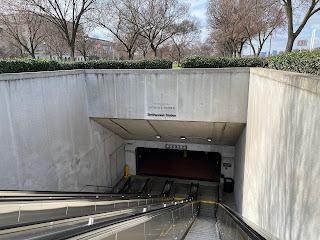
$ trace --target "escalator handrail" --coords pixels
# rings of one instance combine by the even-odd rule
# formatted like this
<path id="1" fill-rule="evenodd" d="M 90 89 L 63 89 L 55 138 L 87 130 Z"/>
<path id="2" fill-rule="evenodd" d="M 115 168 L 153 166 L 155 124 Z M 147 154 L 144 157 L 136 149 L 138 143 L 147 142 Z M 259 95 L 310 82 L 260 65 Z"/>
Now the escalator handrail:
<path id="1" fill-rule="evenodd" d="M 194 197 L 195 197 L 195 200 L 197 200 L 198 196 L 199 187 L 199 183 L 197 184 L 191 183 L 190 186 L 189 194 L 189 198 Z M 194 192 L 192 192 L 194 186 L 195 188 L 196 186 L 196 191 Z"/>
<path id="2" fill-rule="evenodd" d="M 114 220 L 108 220 L 91 225 L 87 226 L 89 225 L 78 227 L 73 229 L 47 235 L 43 238 L 39 238 L 39 240 L 41 239 L 48 240 L 58 240 L 67 239 L 81 235 L 93 231 L 110 226 L 128 221 L 135 219 L 137 219 L 144 216 L 149 216 L 162 214 L 166 212 L 172 211 L 181 207 L 182 207 L 187 204 L 187 202 L 182 204 L 170 206 L 165 208 L 152 210 L 148 212 L 144 213 L 139 213 L 134 215 L 130 217 L 125 217 Z"/>
<path id="3" fill-rule="evenodd" d="M 62 217 L 58 217 L 50 218 L 42 220 L 38 220 L 27 222 L 18 223 L 0 226 L 0 231 L 4 230 L 13 229 L 17 228 L 30 226 L 34 225 L 47 223 L 60 221 L 63 220 L 75 219 L 81 217 L 91 216 L 91 215 L 107 213 L 108 212 L 103 211 L 99 211 L 95 213 L 80 214 L 78 215 L 71 215 Z M 111 212 L 115 212 L 125 210 L 128 208 L 120 208 L 118 209 L 113 209 L 108 211 L 109 213 Z M 154 198 L 147 199 L 145 200 L 159 199 L 162 201 L 172 201 L 172 199 L 163 199 L 159 197 Z M 132 208 L 144 206 L 145 205 L 141 205 L 139 206 L 135 206 L 131 207 L 132 210 Z M 160 203 L 158 202 L 156 203 L 151 203 L 154 204 Z M 138 199 L 141 200 L 143 199 Z"/>
<path id="4" fill-rule="evenodd" d="M 118 193 L 126 193 L 126 195 L 129 190 L 132 182 L 132 181 L 131 177 L 128 177 L 126 181 L 122 187 L 120 189 Z"/>
<path id="5" fill-rule="evenodd" d="M 148 185 L 151 181 L 150 177 L 149 179 L 148 177 L 144 182 L 142 186 L 140 188 L 138 192 L 140 194 L 142 194 L 146 189 Z"/>
<path id="6" fill-rule="evenodd" d="M 169 195 L 170 192 L 173 185 L 174 181 L 170 180 L 166 180 L 166 181 L 161 192 L 160 196 L 164 196 Z M 165 192 L 165 189 L 168 184 L 170 184 L 170 188 Z"/>
<path id="7" fill-rule="evenodd" d="M 232 209 L 226 205 L 222 203 L 219 203 L 218 206 L 220 206 L 223 210 L 227 212 L 227 213 L 236 223 L 251 239 L 261 240 L 265 240 L 269 239 L 274 240 L 279 240 L 278 238 L 274 236 L 269 233 L 267 233 L 258 226 L 253 223 L 247 219 L 246 219 Z"/>
<path id="8" fill-rule="evenodd" d="M 27 190 L 23 191 L 19 190 L 0 190 L 0 199 L 3 198 L 17 198 L 22 197 L 20 198 L 27 197 L 71 197 L 76 196 L 74 197 L 89 196 L 93 196 L 91 197 L 100 196 L 113 196 L 122 195 L 119 193 L 111 193 L 91 192 L 77 192 L 57 191 L 31 191 Z M 127 194 L 130 195 L 138 195 L 136 194 Z"/>

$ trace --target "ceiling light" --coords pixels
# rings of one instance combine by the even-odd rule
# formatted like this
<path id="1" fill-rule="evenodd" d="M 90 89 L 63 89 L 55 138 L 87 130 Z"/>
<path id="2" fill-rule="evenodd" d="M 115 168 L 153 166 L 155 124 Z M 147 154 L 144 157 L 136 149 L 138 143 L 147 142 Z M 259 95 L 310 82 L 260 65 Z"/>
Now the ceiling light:
<path id="1" fill-rule="evenodd" d="M 185 140 L 187 138 L 185 136 L 181 136 L 181 140 Z"/>
<path id="2" fill-rule="evenodd" d="M 162 137 L 160 135 L 156 135 L 156 138 L 159 139 Z"/>
<path id="3" fill-rule="evenodd" d="M 210 142 L 212 141 L 212 138 L 207 138 L 207 141 Z"/>

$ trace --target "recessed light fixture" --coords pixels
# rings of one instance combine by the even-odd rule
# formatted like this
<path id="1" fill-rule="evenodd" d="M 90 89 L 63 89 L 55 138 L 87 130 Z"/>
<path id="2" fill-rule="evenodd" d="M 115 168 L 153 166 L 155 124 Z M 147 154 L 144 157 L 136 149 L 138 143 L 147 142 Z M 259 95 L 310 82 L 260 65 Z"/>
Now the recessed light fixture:
<path id="1" fill-rule="evenodd" d="M 156 138 L 159 139 L 162 137 L 160 135 L 156 135 Z"/>
<path id="2" fill-rule="evenodd" d="M 212 141 L 212 138 L 207 138 L 207 141 L 210 142 Z"/>
<path id="3" fill-rule="evenodd" d="M 184 136 L 179 137 L 182 139 L 180 140 L 185 140 L 187 138 Z"/>

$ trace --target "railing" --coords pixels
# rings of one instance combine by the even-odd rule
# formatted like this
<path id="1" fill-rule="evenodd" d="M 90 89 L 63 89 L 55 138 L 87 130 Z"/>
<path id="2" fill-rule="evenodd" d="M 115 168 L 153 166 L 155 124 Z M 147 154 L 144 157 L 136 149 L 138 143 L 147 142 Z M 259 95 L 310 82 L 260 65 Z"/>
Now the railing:
<path id="1" fill-rule="evenodd" d="M 267 239 L 274 240 L 280 240 L 271 234 L 268 233 L 250 221 L 244 218 L 239 214 L 235 211 L 226 205 L 220 202 L 220 198 L 222 194 L 219 184 L 217 187 L 217 195 L 218 203 L 216 206 L 215 215 L 217 222 L 217 226 L 219 234 L 219 239 L 222 240 L 240 239 L 257 240 L 263 240 Z"/>
<path id="2" fill-rule="evenodd" d="M 31 202 L 8 202 L 0 206 L 0 230 L 20 224 L 28 224 L 30 225 L 44 221 L 48 222 L 71 218 L 72 217 L 80 217 L 85 215 L 105 213 L 116 210 L 129 208 L 133 208 L 150 204 L 158 203 L 164 201 L 171 201 L 174 199 L 164 198 L 136 199 L 128 200 L 122 200 L 122 199 L 110 201 L 99 200 L 99 197 L 96 201 L 78 200 L 59 201 Z"/>
<path id="3" fill-rule="evenodd" d="M 271 234 L 267 233 L 256 225 L 244 218 L 226 205 L 219 203 L 216 211 L 217 225 L 220 236 L 219 236 L 221 240 L 238 239 L 267 240 L 265 239 L 276 240 L 280 240 Z"/>
<path id="4" fill-rule="evenodd" d="M 79 192 L 81 192 L 86 188 L 91 187 L 96 188 L 96 192 L 101 192 L 98 190 L 103 189 L 107 191 L 105 191 L 102 190 L 102 192 L 109 193 L 107 192 L 112 192 L 114 190 L 113 187 L 108 186 L 94 185 L 86 185 L 82 187 Z"/>
<path id="5" fill-rule="evenodd" d="M 74 229 L 68 232 L 64 232 L 64 237 L 72 237 L 76 236 L 79 238 L 81 237 L 85 239 L 94 238 L 96 237 L 100 239 L 125 239 L 129 238 L 140 239 L 149 239 L 150 237 L 153 239 L 184 239 L 186 233 L 198 215 L 199 209 L 199 204 L 195 202 L 183 200 L 185 201 L 178 201 L 178 204 L 171 202 L 171 205 L 164 205 L 163 209 L 152 210 L 148 212 L 144 212 L 130 217 L 125 217 L 124 219 L 118 220 L 111 224 L 110 221 L 105 223 L 101 222 L 91 225 L 92 226 L 81 227 L 81 229 Z M 51 239 L 57 239 L 57 234 L 54 238 L 48 238 Z"/>

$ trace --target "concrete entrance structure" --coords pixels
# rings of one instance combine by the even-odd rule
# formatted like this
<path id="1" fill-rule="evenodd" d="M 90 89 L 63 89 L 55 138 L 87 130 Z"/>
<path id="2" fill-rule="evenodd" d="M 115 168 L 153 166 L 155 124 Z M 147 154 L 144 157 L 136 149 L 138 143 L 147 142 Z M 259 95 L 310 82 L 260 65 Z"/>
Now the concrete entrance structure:
<path id="1" fill-rule="evenodd" d="M 88 105 L 87 101 L 85 77 L 82 71 L 53 72 L 17 74 L 6 74 L 0 75 L 0 180 L 0 190 L 27 190 L 78 191 L 86 185 L 97 185 L 113 187 L 123 176 L 123 169 L 125 164 L 123 139 L 92 120 L 88 118 Z M 84 191 L 89 191 L 97 188 L 90 189 L 86 187 Z"/>
<path id="2" fill-rule="evenodd" d="M 265 69 L 251 69 L 248 105 L 248 117 L 246 129 L 236 144 L 235 177 L 237 205 L 241 214 L 281 239 L 319 239 L 320 233 L 320 202 L 319 198 L 320 186 L 320 133 L 319 129 L 320 117 L 320 77 Z"/>
<path id="3" fill-rule="evenodd" d="M 320 133 L 317 127 L 320 121 L 320 77 L 258 68 L 234 69 L 224 69 L 141 70 L 82 70 L 35 73 L 0 74 L 0 189 L 61 190 L 78 191 L 87 184 L 107 186 L 111 187 L 122 177 L 125 163 L 129 164 L 134 174 L 135 158 L 134 152 L 136 147 L 149 147 L 164 148 L 166 143 L 171 143 L 187 145 L 190 150 L 213 151 L 221 153 L 223 161 L 234 163 L 234 169 L 228 169 L 225 174 L 235 178 L 235 196 L 238 209 L 241 214 L 261 227 L 281 239 L 318 239 L 320 232 L 319 184 L 320 168 Z M 162 136 L 159 142 L 154 136 L 158 134 Z M 187 136 L 186 140 L 181 141 L 180 136 Z M 207 142 L 206 138 L 213 138 L 212 142 Z"/>

